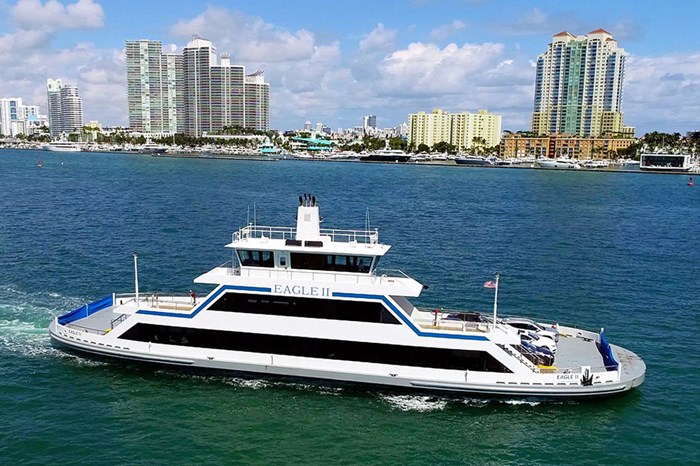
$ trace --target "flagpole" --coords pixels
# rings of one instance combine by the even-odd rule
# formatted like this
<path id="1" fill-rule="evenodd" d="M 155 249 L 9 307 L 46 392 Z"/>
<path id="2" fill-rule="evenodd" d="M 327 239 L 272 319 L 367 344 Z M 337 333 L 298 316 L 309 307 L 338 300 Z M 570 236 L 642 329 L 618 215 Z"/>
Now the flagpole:
<path id="1" fill-rule="evenodd" d="M 498 292 L 499 280 L 499 273 L 496 273 L 495 276 L 496 281 L 495 282 L 494 306 L 492 332 L 496 333 L 495 332 L 496 327 L 497 311 Z"/>
<path id="2" fill-rule="evenodd" d="M 139 297 L 138 276 L 138 272 L 137 259 L 138 255 L 135 251 L 133 254 L 134 260 L 134 278 L 135 296 L 135 300 L 138 308 L 139 304 Z"/>

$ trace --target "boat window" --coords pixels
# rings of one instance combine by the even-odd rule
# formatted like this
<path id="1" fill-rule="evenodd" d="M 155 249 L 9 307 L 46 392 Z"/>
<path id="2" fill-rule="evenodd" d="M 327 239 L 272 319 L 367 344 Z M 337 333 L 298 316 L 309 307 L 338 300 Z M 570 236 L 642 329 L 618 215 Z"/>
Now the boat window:
<path id="1" fill-rule="evenodd" d="M 268 354 L 276 354 L 324 359 L 444 369 L 501 372 L 512 372 L 487 352 L 481 351 L 419 347 L 350 341 L 238 332 L 178 327 L 138 323 L 126 331 L 120 338 L 128 340 L 148 342 L 158 342 L 164 344 Z"/>
<path id="2" fill-rule="evenodd" d="M 264 251 L 242 250 L 238 250 L 239 259 L 242 266 L 265 267 L 274 267 L 273 256 L 272 251 Z"/>
<path id="3" fill-rule="evenodd" d="M 345 272 L 352 272 L 367 273 L 371 271 L 372 262 L 374 258 L 373 256 L 330 255 L 315 254 L 307 253 L 297 253 L 291 252 L 291 268 L 311 270 L 323 270 Z"/>
<path id="4" fill-rule="evenodd" d="M 244 313 L 336 320 L 396 324 L 400 324 L 396 317 L 380 303 L 374 302 L 366 302 L 282 296 L 263 296 L 229 292 L 222 295 L 210 306 L 209 310 Z"/>

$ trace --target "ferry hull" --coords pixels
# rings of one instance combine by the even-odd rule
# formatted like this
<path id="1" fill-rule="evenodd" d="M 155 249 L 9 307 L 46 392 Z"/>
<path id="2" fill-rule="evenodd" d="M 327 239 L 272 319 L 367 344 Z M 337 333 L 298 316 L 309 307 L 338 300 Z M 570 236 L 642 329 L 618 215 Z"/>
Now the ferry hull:
<path id="1" fill-rule="evenodd" d="M 110 343 L 100 342 L 100 336 L 82 335 L 73 332 L 69 333 L 68 328 L 53 321 L 49 327 L 50 336 L 54 343 L 72 350 L 98 358 L 133 361 L 141 363 L 162 365 L 197 370 L 237 373 L 267 377 L 288 377 L 388 387 L 416 392 L 434 392 L 492 397 L 497 396 L 556 399 L 586 398 L 617 395 L 628 391 L 642 384 L 645 376 L 645 366 L 635 354 L 621 348 L 615 348 L 631 357 L 639 359 L 641 366 L 636 368 L 636 374 L 627 380 L 603 385 L 571 385 L 563 387 L 538 383 L 523 385 L 511 385 L 504 383 L 459 382 L 416 377 L 403 377 L 393 372 L 385 375 L 304 367 L 297 367 L 284 363 L 277 363 L 275 359 L 289 360 L 283 355 L 264 355 L 270 359 L 268 364 L 256 364 L 239 361 L 232 355 L 224 359 L 220 355 L 203 358 L 194 356 L 190 357 L 163 353 L 162 349 L 165 345 L 143 345 L 136 342 L 114 340 Z M 144 347 L 140 350 L 130 347 L 134 344 Z M 315 359 L 306 357 L 312 365 Z M 329 361 L 317 360 L 323 365 Z M 470 374 L 468 370 L 464 377 L 468 379 Z M 401 372 L 400 366 L 395 372 Z"/>

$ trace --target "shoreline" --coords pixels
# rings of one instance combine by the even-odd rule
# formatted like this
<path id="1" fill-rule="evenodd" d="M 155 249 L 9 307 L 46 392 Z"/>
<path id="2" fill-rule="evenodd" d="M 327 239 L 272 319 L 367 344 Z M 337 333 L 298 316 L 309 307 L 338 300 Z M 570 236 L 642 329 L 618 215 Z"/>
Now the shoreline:
<path id="1" fill-rule="evenodd" d="M 298 162 L 325 162 L 392 165 L 454 167 L 468 169 L 472 168 L 483 169 L 510 169 L 548 171 L 581 172 L 620 173 L 675 175 L 700 175 L 700 168 L 691 169 L 685 172 L 652 171 L 643 171 L 638 168 L 634 169 L 617 168 L 544 168 L 532 164 L 510 165 L 461 165 L 451 161 L 415 162 L 364 161 L 357 159 L 344 159 L 310 158 L 279 155 L 273 157 L 254 153 L 237 155 L 190 153 L 146 153 L 133 151 L 81 150 L 85 153 L 112 154 L 123 154 L 161 158 L 195 159 L 202 160 L 258 161 L 263 162 L 291 161 Z M 5 149 L 10 150 L 35 151 L 49 152 L 40 147 L 6 147 L 0 144 L 0 151 Z M 76 152 L 64 152 L 68 155 Z"/>

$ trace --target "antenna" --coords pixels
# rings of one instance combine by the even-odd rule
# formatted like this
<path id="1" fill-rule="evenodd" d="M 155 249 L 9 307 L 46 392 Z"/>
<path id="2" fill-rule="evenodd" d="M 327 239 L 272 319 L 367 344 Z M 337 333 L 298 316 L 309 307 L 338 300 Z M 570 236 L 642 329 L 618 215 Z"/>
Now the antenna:
<path id="1" fill-rule="evenodd" d="M 248 204 L 247 210 L 246 225 L 250 225 L 250 207 Z"/>
<path id="2" fill-rule="evenodd" d="M 254 201 L 253 218 L 253 223 L 255 227 L 257 225 L 256 208 L 256 204 Z"/>
<path id="3" fill-rule="evenodd" d="M 370 230 L 370 218 L 369 207 L 367 207 L 366 210 L 366 217 L 365 221 L 366 225 L 365 224 L 366 230 L 368 233 Z"/>

